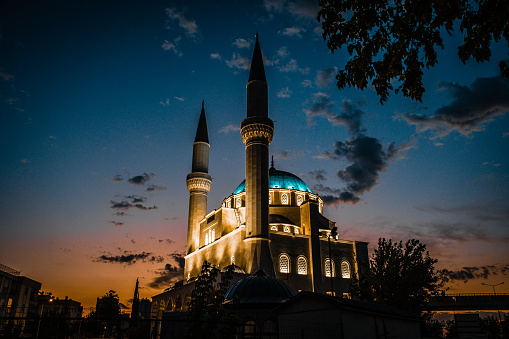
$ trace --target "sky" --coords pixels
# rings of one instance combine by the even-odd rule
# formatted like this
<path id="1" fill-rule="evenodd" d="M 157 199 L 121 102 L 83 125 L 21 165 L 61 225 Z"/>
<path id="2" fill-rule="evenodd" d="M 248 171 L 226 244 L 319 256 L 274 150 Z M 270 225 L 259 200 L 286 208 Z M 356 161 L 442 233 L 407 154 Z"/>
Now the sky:
<path id="1" fill-rule="evenodd" d="M 460 33 L 444 37 L 445 49 L 437 49 L 439 64 L 423 73 L 426 91 L 420 103 L 393 93 L 382 106 L 373 88 L 338 90 L 333 79 L 349 57 L 344 49 L 331 54 L 321 35 L 317 2 L 298 0 L 220 1 L 47 1 L 9 0 L 2 2 L 0 30 L 0 93 L 1 141 L 0 186 L 0 262 L 43 284 L 41 290 L 79 301 L 86 307 L 93 307 L 97 298 L 114 289 L 127 306 L 139 277 L 141 298 L 158 294 L 181 276 L 187 231 L 188 195 L 185 178 L 191 170 L 192 148 L 201 106 L 205 102 L 210 144 L 210 167 L 213 183 L 208 202 L 209 210 L 219 207 L 245 177 L 245 153 L 238 126 L 246 114 L 246 84 L 257 31 L 259 35 L 269 90 L 269 116 L 275 123 L 275 134 L 269 149 L 277 169 L 295 173 L 328 203 L 323 213 L 337 224 L 341 239 L 368 241 L 371 253 L 380 237 L 397 241 L 415 238 L 426 244 L 447 282 L 448 293 L 492 292 L 492 288 L 483 284 L 499 284 L 497 292 L 509 292 L 509 82 L 499 77 L 498 61 L 507 57 L 508 44 L 495 43 L 490 63 L 460 62 L 456 54 Z"/>

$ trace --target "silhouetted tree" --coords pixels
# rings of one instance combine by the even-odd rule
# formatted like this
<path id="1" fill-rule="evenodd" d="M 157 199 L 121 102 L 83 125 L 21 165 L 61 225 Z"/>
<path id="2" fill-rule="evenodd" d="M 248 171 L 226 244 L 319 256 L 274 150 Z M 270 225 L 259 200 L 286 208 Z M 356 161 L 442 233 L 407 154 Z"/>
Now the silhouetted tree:
<path id="1" fill-rule="evenodd" d="M 352 285 L 351 292 L 364 300 L 372 301 L 397 307 L 414 313 L 426 311 L 431 296 L 436 294 L 442 286 L 434 267 L 438 260 L 430 257 L 425 245 L 414 239 L 408 240 L 404 245 L 402 241 L 393 244 L 392 240 L 379 239 L 378 245 L 369 261 L 369 267 L 364 269 L 364 273 L 359 281 L 355 280 Z"/>
<path id="2" fill-rule="evenodd" d="M 434 66 L 437 62 L 437 47 L 444 48 L 442 33 L 444 28 L 450 34 L 454 29 L 454 25 L 459 22 L 459 29 L 463 35 L 464 43 L 458 49 L 459 59 L 464 63 L 471 58 L 479 62 L 490 61 L 492 41 L 509 40 L 509 5 L 507 0 L 415 0 L 411 1 L 399 0 L 392 1 L 382 0 L 365 1 L 361 0 L 319 0 L 321 8 L 318 14 L 318 20 L 322 22 L 323 37 L 332 52 L 345 46 L 350 56 L 345 66 L 336 76 L 338 89 L 343 89 L 346 85 L 364 89 L 370 84 L 374 87 L 382 103 L 388 99 L 389 91 L 402 92 L 404 96 L 420 101 L 425 89 L 422 83 L 423 69 Z M 504 60 L 499 63 L 501 75 L 509 79 L 509 60 Z"/>
<path id="3" fill-rule="evenodd" d="M 105 295 L 97 299 L 96 308 L 95 312 L 93 316 L 99 320 L 99 322 L 103 324 L 105 335 L 113 336 L 118 334 L 120 329 L 120 312 L 119 297 L 117 293 L 113 290 L 109 290 Z"/>
<path id="4" fill-rule="evenodd" d="M 489 339 L 490 338 L 497 339 L 502 337 L 502 327 L 500 321 L 496 318 L 492 316 L 487 316 L 489 317 L 481 318 L 480 321 L 481 332 L 487 334 Z"/>
<path id="5" fill-rule="evenodd" d="M 227 338 L 234 337 L 236 324 L 236 318 L 229 310 L 224 307 L 223 302 L 232 278 L 233 266 L 228 266 L 224 272 L 221 272 L 221 278 L 219 282 L 218 281 L 220 270 L 212 266 L 209 262 L 205 261 L 202 265 L 201 271 L 195 282 L 195 286 L 191 295 L 191 300 L 188 306 L 190 324 L 187 333 L 189 338 Z"/>

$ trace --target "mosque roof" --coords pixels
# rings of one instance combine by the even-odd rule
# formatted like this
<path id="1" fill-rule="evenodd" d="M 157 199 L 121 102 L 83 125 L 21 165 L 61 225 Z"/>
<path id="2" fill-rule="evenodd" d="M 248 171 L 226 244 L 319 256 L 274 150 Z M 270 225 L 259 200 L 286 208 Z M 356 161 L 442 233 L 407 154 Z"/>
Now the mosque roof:
<path id="1" fill-rule="evenodd" d="M 298 190 L 299 191 L 313 193 L 304 181 L 295 175 L 291 173 L 285 171 L 277 170 L 272 166 L 269 170 L 269 189 L 277 188 Z M 234 190 L 233 194 L 241 193 L 245 191 L 245 180 Z"/>
<path id="2" fill-rule="evenodd" d="M 262 304 L 281 303 L 291 298 L 295 295 L 291 289 L 284 282 L 268 276 L 263 270 L 258 270 L 257 272 L 233 285 L 227 293 L 225 297 L 225 302 L 232 301 L 236 296 L 240 303 L 252 303 Z"/>

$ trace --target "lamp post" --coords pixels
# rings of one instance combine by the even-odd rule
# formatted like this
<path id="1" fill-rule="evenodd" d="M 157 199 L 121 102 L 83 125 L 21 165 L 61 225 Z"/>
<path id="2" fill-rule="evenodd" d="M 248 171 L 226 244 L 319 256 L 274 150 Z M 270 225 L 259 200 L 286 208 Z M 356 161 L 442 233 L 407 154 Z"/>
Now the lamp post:
<path id="1" fill-rule="evenodd" d="M 504 282 L 500 282 L 502 283 L 494 284 L 495 285 L 482 283 L 480 284 L 487 286 L 491 286 L 493 288 L 495 299 L 496 299 L 496 295 L 495 286 L 501 285 L 505 283 Z M 501 321 L 501 317 L 499 308 L 498 307 L 497 305 L 497 309 L 499 317 L 499 321 Z M 496 300 L 494 301 L 496 302 Z"/>
<path id="2" fill-rule="evenodd" d="M 337 234 L 337 228 L 335 225 L 330 231 L 328 234 L 329 257 L 329 265 L 331 284 L 331 290 L 332 296 L 334 296 L 333 277 L 334 275 L 332 263 L 331 246 L 331 237 L 335 237 Z"/>
<path id="3" fill-rule="evenodd" d="M 42 316 L 44 307 L 44 301 L 41 306 L 41 310 L 38 322 L 38 325 L 36 335 L 36 339 L 40 338 L 39 337 L 39 332 L 41 321 Z M 53 298 L 51 298 L 50 297 L 49 302 L 52 302 L 53 300 Z"/>

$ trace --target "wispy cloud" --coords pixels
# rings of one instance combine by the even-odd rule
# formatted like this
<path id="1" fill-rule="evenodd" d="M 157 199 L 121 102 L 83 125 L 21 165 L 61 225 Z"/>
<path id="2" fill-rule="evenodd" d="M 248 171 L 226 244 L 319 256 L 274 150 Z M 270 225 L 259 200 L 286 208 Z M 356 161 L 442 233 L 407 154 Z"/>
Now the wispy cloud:
<path id="1" fill-rule="evenodd" d="M 166 186 L 162 185 L 156 185 L 153 184 L 149 185 L 146 189 L 146 191 L 151 192 L 158 190 L 165 190 L 167 189 Z"/>
<path id="2" fill-rule="evenodd" d="M 211 59 L 214 59 L 221 60 L 222 57 L 221 57 L 220 53 L 211 53 L 210 56 Z"/>
<path id="3" fill-rule="evenodd" d="M 293 26 L 295 27 L 288 27 L 278 32 L 280 35 L 293 37 L 302 38 L 302 33 L 306 32 L 306 29 L 299 27 Z"/>
<path id="4" fill-rule="evenodd" d="M 298 19 L 306 19 L 306 21 L 311 22 L 316 19 L 319 9 L 318 2 L 311 0 L 264 0 L 263 5 L 266 11 L 272 16 L 276 13 L 288 13 Z"/>
<path id="5" fill-rule="evenodd" d="M 282 47 L 278 49 L 277 54 L 277 55 L 283 59 L 287 57 L 288 55 L 288 51 L 286 46 L 282 46 Z"/>
<path id="6" fill-rule="evenodd" d="M 129 183 L 135 185 L 143 185 L 149 181 L 150 181 L 152 177 L 156 177 L 154 173 L 146 174 L 148 173 L 143 173 L 143 174 L 132 177 L 127 180 L 128 182 Z"/>
<path id="7" fill-rule="evenodd" d="M 274 158 L 278 159 L 287 160 L 294 159 L 305 156 L 305 152 L 301 150 L 296 151 L 294 150 L 284 150 L 273 154 Z"/>
<path id="8" fill-rule="evenodd" d="M 114 221 L 109 221 L 108 223 L 116 227 L 120 227 L 124 225 L 126 223 L 122 222 Z"/>
<path id="9" fill-rule="evenodd" d="M 489 265 L 483 266 L 463 267 L 458 270 L 454 270 L 442 269 L 437 272 L 441 279 L 445 282 L 450 282 L 461 281 L 465 283 L 471 280 L 476 279 L 488 279 L 489 276 L 496 275 L 506 275 L 507 272 L 509 272 L 509 263 L 504 265 Z"/>
<path id="10" fill-rule="evenodd" d="M 337 72 L 337 67 L 332 67 L 334 68 L 330 68 L 323 70 L 318 71 L 315 80 L 315 85 L 319 88 L 327 88 L 331 82 L 335 79 L 335 76 Z"/>
<path id="11" fill-rule="evenodd" d="M 287 87 L 286 88 L 282 88 L 276 95 L 280 98 L 290 98 L 291 96 L 292 91 Z"/>
<path id="12" fill-rule="evenodd" d="M 240 131 L 240 125 L 232 124 L 228 124 L 230 125 L 225 126 L 219 130 L 219 133 L 228 133 L 232 131 L 236 132 Z"/>
<path id="13" fill-rule="evenodd" d="M 179 253 L 174 253 L 169 255 L 177 264 L 177 266 L 170 264 L 166 264 L 163 269 L 161 269 L 155 272 L 157 276 L 153 280 L 149 285 L 150 288 L 158 289 L 169 286 L 170 284 L 183 279 L 183 274 L 184 270 L 185 260 L 183 255 Z"/>
<path id="14" fill-rule="evenodd" d="M 181 40 L 181 36 L 177 36 L 173 41 L 174 42 L 169 42 L 168 40 L 164 40 L 163 44 L 161 46 L 163 49 L 164 50 L 173 52 L 175 55 L 182 56 L 183 54 L 178 47 L 179 44 Z"/>
<path id="15" fill-rule="evenodd" d="M 309 80 L 303 80 L 300 84 L 302 85 L 300 86 L 307 88 L 311 88 L 313 86 L 311 81 Z"/>
<path id="16" fill-rule="evenodd" d="M 251 42 L 245 39 L 241 38 L 237 38 L 232 44 L 238 48 L 245 48 L 249 49 L 251 45 Z"/>
<path id="17" fill-rule="evenodd" d="M 94 262 L 111 263 L 118 263 L 122 264 L 131 265 L 136 263 L 140 261 L 145 262 L 149 262 L 160 263 L 165 259 L 161 256 L 154 255 L 150 252 L 133 253 L 127 252 L 129 251 L 124 251 L 124 253 L 120 255 L 105 254 L 100 256 L 94 260 Z"/>
<path id="18" fill-rule="evenodd" d="M 227 64 L 229 68 L 235 68 L 241 70 L 246 70 L 250 69 L 250 64 L 251 62 L 249 58 L 241 56 L 241 55 L 237 53 L 233 53 L 232 57 L 230 60 L 226 60 L 226 64 Z"/>
<path id="19" fill-rule="evenodd" d="M 449 104 L 441 107 L 430 115 L 409 113 L 396 115 L 396 118 L 402 119 L 411 125 L 415 125 L 418 132 L 432 131 L 432 138 L 444 137 L 455 131 L 463 135 L 469 135 L 470 133 L 484 130 L 487 124 L 494 120 L 495 117 L 504 115 L 509 112 L 509 80 L 501 77 L 493 77 L 491 78 L 476 78 L 470 86 L 463 86 L 456 83 L 441 83 L 438 89 L 449 94 L 452 100 Z"/>
<path id="20" fill-rule="evenodd" d="M 175 8 L 166 8 L 165 11 L 167 15 L 169 20 L 166 26 L 169 29 L 176 29 L 175 25 L 176 26 L 184 31 L 185 34 L 190 37 L 195 38 L 198 32 L 198 27 L 196 22 L 194 19 L 190 19 L 185 16 L 183 11 L 180 11 Z"/>

